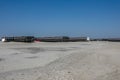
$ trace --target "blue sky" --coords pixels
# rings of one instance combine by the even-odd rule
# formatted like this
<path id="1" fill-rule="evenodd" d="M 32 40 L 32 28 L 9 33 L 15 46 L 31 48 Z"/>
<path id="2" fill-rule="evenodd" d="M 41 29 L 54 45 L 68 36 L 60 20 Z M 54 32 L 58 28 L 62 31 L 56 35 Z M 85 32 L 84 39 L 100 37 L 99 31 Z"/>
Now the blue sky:
<path id="1" fill-rule="evenodd" d="M 44 36 L 89 36 L 94 38 L 97 37 L 120 37 L 120 0 L 0 0 L 0 36 L 18 36 L 25 35 Z"/>

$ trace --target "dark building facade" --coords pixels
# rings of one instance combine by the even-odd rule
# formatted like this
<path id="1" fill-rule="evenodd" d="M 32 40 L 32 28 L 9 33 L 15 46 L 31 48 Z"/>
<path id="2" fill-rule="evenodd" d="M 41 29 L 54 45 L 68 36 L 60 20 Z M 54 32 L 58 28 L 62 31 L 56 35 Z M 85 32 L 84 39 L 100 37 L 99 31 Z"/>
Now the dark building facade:
<path id="1" fill-rule="evenodd" d="M 2 37 L 1 41 L 4 42 L 33 42 L 34 40 L 34 36 L 21 36 L 19 37 Z"/>

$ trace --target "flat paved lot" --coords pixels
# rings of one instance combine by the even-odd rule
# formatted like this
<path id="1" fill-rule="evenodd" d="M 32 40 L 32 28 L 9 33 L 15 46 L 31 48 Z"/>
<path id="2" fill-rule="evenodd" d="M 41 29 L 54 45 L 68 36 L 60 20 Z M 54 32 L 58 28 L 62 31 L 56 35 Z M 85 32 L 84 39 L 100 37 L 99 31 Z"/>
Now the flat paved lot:
<path id="1" fill-rule="evenodd" d="M 53 43 L 45 42 L 47 43 L 42 42 L 38 43 L 17 43 L 13 42 L 5 43 L 0 42 L 0 80 L 120 80 L 120 42 L 67 42 Z"/>

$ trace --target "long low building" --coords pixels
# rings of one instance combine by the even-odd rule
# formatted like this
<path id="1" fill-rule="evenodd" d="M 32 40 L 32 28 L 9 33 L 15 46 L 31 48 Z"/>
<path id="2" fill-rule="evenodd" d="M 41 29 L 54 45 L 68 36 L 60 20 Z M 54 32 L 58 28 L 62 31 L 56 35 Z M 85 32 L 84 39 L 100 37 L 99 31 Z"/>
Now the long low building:
<path id="1" fill-rule="evenodd" d="M 59 37 L 41 37 L 34 39 L 37 40 L 44 42 L 68 42 L 69 41 L 69 37 L 65 36 L 59 36 L 61 37 L 57 36 Z"/>
<path id="2" fill-rule="evenodd" d="M 73 42 L 82 41 L 90 41 L 90 38 L 88 37 L 72 37 L 68 40 Z"/>
<path id="3" fill-rule="evenodd" d="M 71 37 L 63 36 L 61 37 L 40 37 L 35 39 L 35 40 L 43 42 L 71 42 L 84 41 L 90 41 L 90 38 L 88 37 Z"/>
<path id="4" fill-rule="evenodd" d="M 2 37 L 1 40 L 3 42 L 33 42 L 34 40 L 34 36 L 21 36 L 19 37 Z"/>

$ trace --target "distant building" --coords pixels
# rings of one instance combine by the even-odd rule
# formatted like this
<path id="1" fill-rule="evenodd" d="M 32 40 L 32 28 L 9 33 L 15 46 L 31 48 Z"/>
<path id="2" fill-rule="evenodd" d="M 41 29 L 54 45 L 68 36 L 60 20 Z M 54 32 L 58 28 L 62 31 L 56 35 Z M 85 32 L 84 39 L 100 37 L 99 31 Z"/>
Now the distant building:
<path id="1" fill-rule="evenodd" d="M 90 41 L 90 38 L 88 37 L 72 37 L 68 40 L 73 42 L 84 41 Z"/>
<path id="2" fill-rule="evenodd" d="M 14 41 L 14 37 L 2 37 L 1 40 L 3 42 L 7 42 Z"/>
<path id="3" fill-rule="evenodd" d="M 36 41 L 49 42 L 68 42 L 69 41 L 69 37 L 65 36 L 59 36 L 61 37 L 58 36 L 56 37 L 40 37 L 35 39 Z"/>
<path id="4" fill-rule="evenodd" d="M 21 36 L 19 37 L 2 37 L 1 40 L 3 42 L 33 42 L 34 40 L 34 36 Z"/>
<path id="5" fill-rule="evenodd" d="M 66 36 L 63 36 L 59 37 L 40 37 L 35 39 L 35 41 L 48 42 L 72 42 L 85 41 L 90 41 L 90 38 L 88 37 L 70 37 Z"/>

